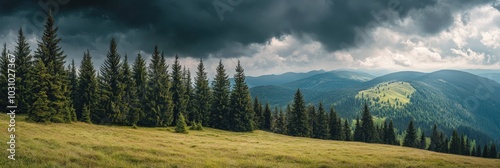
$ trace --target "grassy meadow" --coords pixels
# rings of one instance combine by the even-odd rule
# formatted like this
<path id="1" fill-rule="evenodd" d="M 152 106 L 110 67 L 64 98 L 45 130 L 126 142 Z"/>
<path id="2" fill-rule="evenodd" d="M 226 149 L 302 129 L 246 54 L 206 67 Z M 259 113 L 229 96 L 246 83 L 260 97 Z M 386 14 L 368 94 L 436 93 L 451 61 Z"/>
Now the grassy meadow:
<path id="1" fill-rule="evenodd" d="M 375 102 L 383 106 L 391 106 L 397 108 L 401 108 L 405 105 L 410 102 L 411 96 L 416 90 L 407 82 L 385 82 L 366 90 L 361 91 L 360 90 L 356 96 L 357 99 L 369 99 L 371 103 Z M 375 97 L 376 101 L 373 100 Z"/>
<path id="2" fill-rule="evenodd" d="M 141 128 L 135 129 L 123 126 L 102 126 L 83 123 L 63 124 L 38 124 L 25 122 L 23 116 L 17 116 L 16 131 L 16 161 L 7 160 L 7 135 L 8 115 L 1 115 L 0 119 L 1 133 L 0 140 L 3 145 L 4 151 L 0 161 L 0 167 L 288 167 L 433 167 L 500 167 L 500 160 L 479 158 L 437 153 L 423 150 L 386 145 L 311 139 L 286 136 L 262 131 L 255 131 L 251 133 L 236 133 L 206 128 L 202 131 L 191 131 L 187 134 L 173 133 L 173 128 Z"/>

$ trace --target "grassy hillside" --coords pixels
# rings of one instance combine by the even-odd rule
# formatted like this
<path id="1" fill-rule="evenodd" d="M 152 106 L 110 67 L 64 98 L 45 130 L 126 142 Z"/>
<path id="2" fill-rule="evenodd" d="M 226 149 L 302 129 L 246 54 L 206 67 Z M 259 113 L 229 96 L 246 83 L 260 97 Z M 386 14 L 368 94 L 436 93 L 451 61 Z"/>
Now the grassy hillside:
<path id="1" fill-rule="evenodd" d="M 376 103 L 381 105 L 381 107 L 388 106 L 396 108 L 403 108 L 406 104 L 410 102 L 411 96 L 416 90 L 407 82 L 384 82 L 366 90 L 361 91 L 360 90 L 356 96 L 356 99 L 362 99 L 369 100 L 371 104 Z"/>
<path id="2" fill-rule="evenodd" d="M 52 124 L 44 125 L 24 122 L 22 118 L 18 116 L 16 125 L 17 135 L 17 146 L 16 161 L 7 160 L 5 149 L 0 159 L 0 167 L 444 167 L 496 167 L 500 166 L 500 160 L 487 159 L 444 154 L 415 149 L 384 145 L 334 141 L 292 137 L 260 131 L 252 133 L 236 133 L 210 129 L 202 131 L 192 131 L 188 134 L 182 134 L 172 133 L 172 128 L 143 128 L 133 129 L 129 127 L 107 126 L 101 126 L 82 123 L 66 124 Z M 1 129 L 0 142 L 7 142 L 7 129 Z M 0 116 L 0 125 L 6 127 L 8 122 L 6 114 Z M 2 143 L 4 149 L 8 144 Z"/>

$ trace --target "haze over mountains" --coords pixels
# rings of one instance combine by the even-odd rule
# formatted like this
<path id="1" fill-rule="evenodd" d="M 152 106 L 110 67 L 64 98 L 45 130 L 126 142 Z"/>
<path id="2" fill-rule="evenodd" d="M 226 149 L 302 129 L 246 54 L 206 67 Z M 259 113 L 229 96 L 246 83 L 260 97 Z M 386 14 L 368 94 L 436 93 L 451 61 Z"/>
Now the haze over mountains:
<path id="1" fill-rule="evenodd" d="M 404 128 L 407 122 L 413 118 L 418 126 L 422 126 L 421 130 L 430 133 L 430 126 L 436 123 L 446 130 L 451 130 L 455 128 L 472 136 L 481 141 L 490 138 L 500 141 L 500 85 L 498 81 L 500 75 L 494 71 L 469 70 L 468 72 L 453 70 L 443 70 L 427 73 L 408 71 L 397 72 L 377 77 L 363 72 L 348 70 L 336 70 L 332 71 L 313 71 L 306 73 L 288 73 L 280 75 L 269 75 L 258 77 L 249 77 L 247 82 L 252 86 L 250 95 L 258 97 L 260 101 L 283 107 L 290 103 L 297 88 L 301 89 L 307 102 L 315 104 L 321 101 L 328 105 L 333 105 L 337 112 L 343 117 L 354 118 L 360 114 L 361 103 L 368 102 L 373 113 L 376 116 L 394 120 L 398 128 Z"/>

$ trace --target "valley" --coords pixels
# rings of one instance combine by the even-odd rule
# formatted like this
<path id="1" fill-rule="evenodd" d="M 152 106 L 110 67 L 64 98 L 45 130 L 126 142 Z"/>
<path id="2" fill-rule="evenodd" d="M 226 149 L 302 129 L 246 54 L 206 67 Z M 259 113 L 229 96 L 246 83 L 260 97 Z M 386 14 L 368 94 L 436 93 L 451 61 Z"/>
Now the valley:
<path id="1" fill-rule="evenodd" d="M 325 104 L 334 106 L 338 113 L 343 117 L 353 119 L 360 114 L 360 108 L 365 100 L 369 100 L 371 111 L 376 116 L 394 120 L 396 128 L 404 128 L 410 119 L 414 119 L 417 126 L 426 132 L 430 132 L 431 126 L 435 124 L 442 125 L 446 133 L 454 129 L 473 135 L 481 142 L 486 142 L 490 139 L 500 140 L 500 88 L 500 84 L 492 80 L 466 72 L 453 70 L 443 70 L 429 73 L 405 71 L 388 74 L 365 81 L 351 80 L 367 76 L 360 73 L 350 73 L 351 76 L 317 74 L 314 80 L 309 77 L 286 84 L 254 87 L 250 89 L 252 96 L 257 97 L 262 101 L 280 107 L 284 107 L 291 102 L 293 93 L 299 87 L 304 94 L 304 98 L 307 103 L 316 104 L 321 101 Z M 324 84 L 320 85 L 318 81 L 336 81 Z M 341 72 L 332 71 L 327 73 L 333 74 Z"/>

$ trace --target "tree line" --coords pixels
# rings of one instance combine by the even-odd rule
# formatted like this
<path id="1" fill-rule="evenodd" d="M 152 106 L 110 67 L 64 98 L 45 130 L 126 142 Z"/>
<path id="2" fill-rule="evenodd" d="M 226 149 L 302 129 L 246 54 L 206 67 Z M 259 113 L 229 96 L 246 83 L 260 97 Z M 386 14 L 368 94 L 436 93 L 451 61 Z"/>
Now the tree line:
<path id="1" fill-rule="evenodd" d="M 361 119 L 357 116 L 355 121 L 354 131 L 350 128 L 349 120 L 344 120 L 339 117 L 333 107 L 330 108 L 330 112 L 326 115 L 322 102 L 319 102 L 318 109 L 312 104 L 306 106 L 302 94 L 298 88 L 291 106 L 287 105 L 287 115 L 278 115 L 274 119 L 275 123 L 274 132 L 295 136 L 337 140 L 366 142 L 369 143 L 378 143 L 424 149 L 438 152 L 488 158 L 500 158 L 495 143 L 484 144 L 483 150 L 481 150 L 481 146 L 478 142 L 474 147 L 472 144 L 473 140 L 469 138 L 464 134 L 458 135 L 458 131 L 454 130 L 451 138 L 447 138 L 442 131 L 438 130 L 437 125 L 433 125 L 432 133 L 430 137 L 430 144 L 428 144 L 427 139 L 424 132 L 421 132 L 419 136 L 412 120 L 408 123 L 408 127 L 402 134 L 403 138 L 397 139 L 396 131 L 392 120 L 388 122 L 384 121 L 383 124 L 375 124 L 368 105 L 365 102 L 361 115 Z M 288 117 L 284 126 L 279 122 L 284 116 Z"/>
<path id="2" fill-rule="evenodd" d="M 33 56 L 22 29 L 19 29 L 17 42 L 14 53 L 16 57 L 17 104 L 20 108 L 18 114 L 26 114 L 29 121 L 45 123 L 51 122 L 66 123 L 77 121 L 99 124 L 155 127 L 160 126 L 175 126 L 180 118 L 186 118 L 188 123 L 235 131 L 251 131 L 257 128 L 253 121 L 253 109 L 249 89 L 245 82 L 244 70 L 238 60 L 234 77 L 235 84 L 231 86 L 226 70 L 221 60 L 217 68 L 217 73 L 210 88 L 209 82 L 202 59 L 200 59 L 193 85 L 190 70 L 182 67 L 177 55 L 172 65 L 167 65 L 164 54 L 155 46 L 148 66 L 140 52 L 130 67 L 127 55 L 122 57 L 118 52 L 118 47 L 114 38 L 110 42 L 109 49 L 99 72 L 94 68 L 90 51 L 84 52 L 82 61 L 78 72 L 74 60 L 65 68 L 66 56 L 59 43 L 61 41 L 57 33 L 58 29 L 51 14 L 46 20 L 42 37 Z M 8 52 L 4 43 L 3 51 L 0 60 L 0 67 L 6 69 Z M 2 70 L 1 79 L 6 77 L 6 70 Z M 1 104 L 4 111 L 6 104 Z M 2 83 L 2 87 L 8 86 Z"/>
<path id="3" fill-rule="evenodd" d="M 379 125 L 375 124 L 367 104 L 365 102 L 360 118 L 356 117 L 353 129 L 348 119 L 342 119 L 332 106 L 328 111 L 320 101 L 317 108 L 313 105 L 306 105 L 300 90 L 296 92 L 292 103 L 285 108 L 271 107 L 268 103 L 262 104 L 256 96 L 253 102 L 246 82 L 244 70 L 239 61 L 234 76 L 235 83 L 231 86 L 228 75 L 221 60 L 216 69 L 216 74 L 210 86 L 203 60 L 199 61 L 193 85 L 190 70 L 182 67 L 177 56 L 171 65 L 167 65 L 164 54 L 155 46 L 148 66 L 140 52 L 130 67 L 127 54 L 121 58 L 115 39 L 111 40 L 106 58 L 99 71 L 94 68 L 90 51 L 85 51 L 78 72 L 74 60 L 65 68 L 65 55 L 62 49 L 53 17 L 49 16 L 45 24 L 43 34 L 33 55 L 21 28 L 18 33 L 18 39 L 14 53 L 17 59 L 16 65 L 17 99 L 20 113 L 26 113 L 29 121 L 46 123 L 51 122 L 61 122 L 68 123 L 77 121 L 108 125 L 122 125 L 151 127 L 176 126 L 176 132 L 186 132 L 187 123 L 194 129 L 200 129 L 204 126 L 220 129 L 241 132 L 247 132 L 259 129 L 294 136 L 324 139 L 380 143 L 426 149 L 440 152 L 496 158 L 497 154 L 495 143 L 485 144 L 483 151 L 479 144 L 471 147 L 471 141 L 465 135 L 459 136 L 455 130 L 449 140 L 434 124 L 428 148 L 424 132 L 419 138 L 411 120 L 402 141 L 398 140 L 392 120 Z M 6 78 L 7 52 L 5 43 L 0 60 L 2 70 L 1 79 Z M 3 89 L 8 84 L 0 84 Z M 2 109 L 7 106 L 2 104 Z"/>

